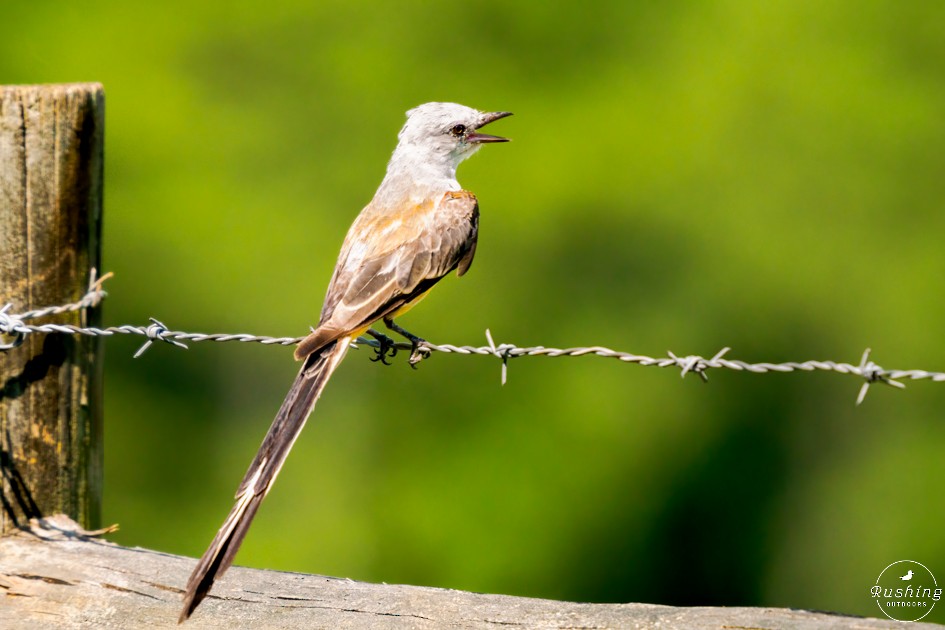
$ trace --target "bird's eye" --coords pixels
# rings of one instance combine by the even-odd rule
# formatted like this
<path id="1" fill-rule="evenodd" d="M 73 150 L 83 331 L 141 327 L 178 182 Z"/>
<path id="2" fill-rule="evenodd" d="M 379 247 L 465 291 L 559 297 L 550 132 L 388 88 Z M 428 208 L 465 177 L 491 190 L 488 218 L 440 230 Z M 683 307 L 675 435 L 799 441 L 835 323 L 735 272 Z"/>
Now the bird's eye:
<path id="1" fill-rule="evenodd" d="M 451 135 L 458 137 L 463 136 L 466 132 L 466 126 L 462 124 L 457 124 L 452 127 L 449 131 Z"/>

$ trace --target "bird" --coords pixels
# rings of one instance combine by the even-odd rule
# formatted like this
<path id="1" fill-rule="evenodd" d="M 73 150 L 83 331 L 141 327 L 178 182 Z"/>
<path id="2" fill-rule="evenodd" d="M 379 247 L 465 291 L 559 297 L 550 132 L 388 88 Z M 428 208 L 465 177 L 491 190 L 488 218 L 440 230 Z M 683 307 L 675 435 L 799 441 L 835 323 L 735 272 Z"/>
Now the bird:
<path id="1" fill-rule="evenodd" d="M 914 575 L 914 573 L 910 568 L 907 573 L 899 578 L 903 581 L 908 581 L 912 579 Z"/>
<path id="2" fill-rule="evenodd" d="M 326 292 L 317 327 L 295 346 L 294 357 L 303 364 L 236 492 L 234 505 L 187 581 L 179 623 L 186 621 L 225 571 L 230 567 L 256 513 L 269 491 L 327 382 L 344 357 L 351 342 L 366 332 L 380 341 L 375 361 L 395 353 L 392 339 L 370 327 L 379 321 L 411 342 L 410 366 L 414 366 L 428 354 L 421 338 L 400 327 L 394 320 L 419 302 L 439 280 L 455 270 L 458 277 L 467 272 L 476 252 L 479 223 L 479 206 L 476 196 L 458 185 L 456 167 L 485 144 L 505 142 L 509 139 L 480 132 L 482 127 L 507 116 L 512 112 L 484 112 L 455 103 L 429 102 L 409 110 L 383 178 L 373 198 L 354 220 L 345 238 Z"/>

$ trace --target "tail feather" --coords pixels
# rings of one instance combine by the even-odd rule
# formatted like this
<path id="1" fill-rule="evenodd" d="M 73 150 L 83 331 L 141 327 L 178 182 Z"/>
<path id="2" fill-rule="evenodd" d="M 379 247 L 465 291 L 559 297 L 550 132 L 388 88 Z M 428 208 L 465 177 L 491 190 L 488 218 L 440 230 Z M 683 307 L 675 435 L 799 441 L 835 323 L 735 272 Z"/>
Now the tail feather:
<path id="1" fill-rule="evenodd" d="M 216 578 L 221 577 L 232 564 L 236 554 L 262 501 L 267 494 L 330 376 L 347 352 L 349 339 L 343 338 L 332 342 L 308 356 L 284 401 L 236 493 L 236 502 L 211 544 L 201 558 L 188 581 L 179 623 L 187 619 L 209 592 Z"/>

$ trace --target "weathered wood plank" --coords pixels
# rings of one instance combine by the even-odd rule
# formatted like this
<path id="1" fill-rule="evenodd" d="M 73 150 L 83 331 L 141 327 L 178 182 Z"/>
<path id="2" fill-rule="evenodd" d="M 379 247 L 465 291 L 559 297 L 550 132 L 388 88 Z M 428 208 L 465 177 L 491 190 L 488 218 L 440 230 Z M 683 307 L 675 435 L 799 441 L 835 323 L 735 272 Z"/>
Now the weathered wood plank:
<path id="1" fill-rule="evenodd" d="M 686 608 L 641 604 L 582 604 L 422 587 L 364 583 L 328 577 L 233 567 L 183 628 L 274 628 L 419 629 L 572 628 L 661 628 L 714 629 L 724 628 L 849 629 L 899 629 L 903 625 L 892 621 L 776 608 Z M 181 590 L 194 564 L 192 559 L 140 549 L 130 549 L 83 536 L 69 519 L 56 517 L 37 524 L 33 530 L 0 538 L 0 628 L 175 628 L 181 604 Z M 916 630 L 942 627 L 921 623 L 908 626 Z"/>
<path id="2" fill-rule="evenodd" d="M 0 305 L 12 303 L 12 313 L 76 301 L 86 292 L 91 268 L 99 266 L 102 204 L 104 101 L 102 86 L 95 84 L 0 86 Z M 0 497 L 0 533 L 41 514 L 68 513 L 89 527 L 96 525 L 101 509 L 101 365 L 94 361 L 101 340 L 60 335 L 32 335 L 19 348 L 0 352 Z M 48 321 L 97 325 L 98 314 L 71 313 Z"/>

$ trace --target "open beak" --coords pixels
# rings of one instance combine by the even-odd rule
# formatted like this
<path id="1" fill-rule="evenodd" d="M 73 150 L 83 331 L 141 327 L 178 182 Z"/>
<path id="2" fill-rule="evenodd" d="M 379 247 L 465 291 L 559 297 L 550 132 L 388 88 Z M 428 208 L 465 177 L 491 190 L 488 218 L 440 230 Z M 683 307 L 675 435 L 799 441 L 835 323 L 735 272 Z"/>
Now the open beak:
<path id="1" fill-rule="evenodd" d="M 466 141 L 470 143 L 484 143 L 509 142 L 508 138 L 493 135 L 478 133 L 478 130 L 486 125 L 499 119 L 511 116 L 512 112 L 495 112 L 484 114 L 478 126 L 476 131 L 467 134 Z"/>

